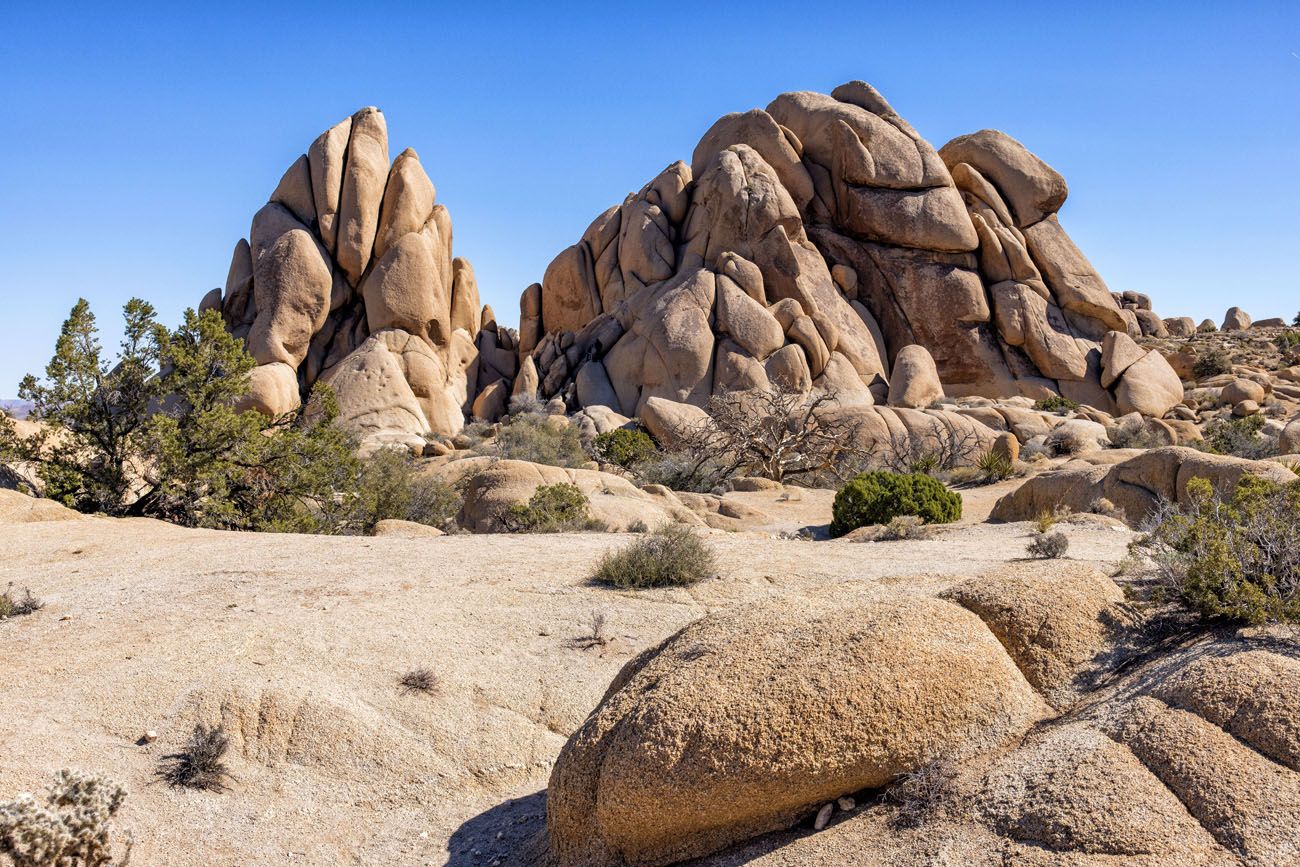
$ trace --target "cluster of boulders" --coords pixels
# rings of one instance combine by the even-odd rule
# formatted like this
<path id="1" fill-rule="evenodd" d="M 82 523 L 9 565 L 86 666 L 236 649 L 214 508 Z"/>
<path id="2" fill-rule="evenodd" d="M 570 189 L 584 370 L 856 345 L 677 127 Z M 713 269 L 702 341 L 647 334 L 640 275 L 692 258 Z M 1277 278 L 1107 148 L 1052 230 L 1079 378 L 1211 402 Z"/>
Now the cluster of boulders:
<path id="1" fill-rule="evenodd" d="M 701 406 L 712 394 L 771 385 L 834 390 L 844 405 L 871 406 L 899 399 L 894 378 L 911 367 L 913 346 L 926 353 L 941 385 L 938 395 L 1041 398 L 1059 394 L 1104 411 L 1160 416 L 1182 399 L 1178 381 L 1158 353 L 1106 362 L 1106 345 L 1164 329 L 1145 295 L 1111 293 L 1055 217 L 1068 192 L 1063 178 L 1014 139 L 992 129 L 960 137 L 935 151 L 867 83 L 851 82 L 826 95 L 804 92 L 782 94 L 765 109 L 727 115 L 705 133 L 688 164 L 675 162 L 637 193 L 597 217 L 578 242 L 561 253 L 521 299 L 520 349 L 541 397 L 562 396 L 572 406 L 602 405 L 637 416 L 652 397 Z"/>
<path id="2" fill-rule="evenodd" d="M 287 170 L 267 203 L 253 218 L 249 238 L 236 243 L 224 292 L 216 288 L 203 299 L 199 309 L 219 309 L 232 333 L 243 338 L 256 363 L 246 404 L 274 416 L 297 408 L 316 382 L 330 383 L 338 397 L 343 422 L 365 438 L 412 441 L 431 431 L 458 432 L 479 390 L 479 378 L 513 380 L 517 365 L 513 334 L 498 328 L 490 312 L 480 309 L 477 283 L 469 262 L 452 254 L 452 225 L 447 208 L 435 202 L 435 190 L 414 150 L 406 149 L 389 164 L 386 122 L 378 108 L 365 108 L 327 130 Z"/>
<path id="3" fill-rule="evenodd" d="M 550 779 L 547 802 L 549 862 L 557 867 L 659 866 L 739 847 L 705 864 L 768 863 L 885 863 L 1221 865 L 1291 863 L 1300 847 L 1300 740 L 1285 698 L 1300 686 L 1300 662 L 1237 637 L 1210 638 L 1136 657 L 1126 653 L 1141 626 L 1115 582 L 1085 565 L 1019 566 L 956 583 L 936 595 L 851 582 L 797 598 L 783 597 L 705 617 L 628 663 L 561 753 Z M 784 835 L 745 846 L 743 841 L 802 822 L 821 833 Z M 865 800 L 861 792 L 902 792 Z"/>
<path id="4" fill-rule="evenodd" d="M 520 394 L 639 418 L 652 398 L 702 408 L 714 394 L 772 386 L 830 392 L 879 431 L 891 427 L 877 406 L 925 409 L 941 397 L 1042 398 L 1059 394 L 1107 413 L 1162 415 L 1181 400 L 1175 377 L 1159 353 L 1135 354 L 1130 338 L 1169 333 L 1144 295 L 1111 293 L 1056 218 L 1068 192 L 1063 177 L 1017 141 L 991 129 L 960 137 L 936 151 L 865 82 L 850 82 L 828 94 L 783 93 L 766 108 L 724 116 L 705 133 L 688 164 L 677 161 L 625 201 L 601 214 L 522 296 L 519 332 L 499 326 L 491 309 L 481 308 L 470 263 L 451 254 L 451 223 L 414 151 L 407 149 L 389 165 L 384 115 L 369 107 L 328 130 L 290 167 L 234 254 L 225 291 L 209 292 L 201 307 L 218 308 L 258 361 L 248 405 L 272 414 L 294 409 L 318 381 L 337 391 L 344 422 L 370 441 L 407 442 L 418 451 L 421 434 L 455 435 L 468 416 L 494 422 Z"/>

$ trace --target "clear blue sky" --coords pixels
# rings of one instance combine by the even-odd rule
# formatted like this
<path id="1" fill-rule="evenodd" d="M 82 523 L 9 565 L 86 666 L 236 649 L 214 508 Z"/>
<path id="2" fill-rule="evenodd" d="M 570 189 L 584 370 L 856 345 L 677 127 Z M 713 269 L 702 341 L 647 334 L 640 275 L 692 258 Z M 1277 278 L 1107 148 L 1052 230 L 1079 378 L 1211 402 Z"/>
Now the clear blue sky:
<path id="1" fill-rule="evenodd" d="M 1235 303 L 1259 317 L 1296 313 L 1300 299 L 1300 3 L 1136 3 L 1031 4 L 773 3 L 755 1 L 724 12 L 712 4 L 309 3 L 297 7 L 227 4 L 139 6 L 7 3 L 0 12 L 0 263 L 0 398 L 14 395 L 21 373 L 43 368 L 60 322 L 78 295 L 87 296 L 106 327 L 132 294 L 152 300 L 168 322 L 224 279 L 232 247 L 289 164 L 322 130 L 363 105 L 379 105 L 389 120 L 391 154 L 416 147 L 454 221 L 456 252 L 473 260 L 484 298 L 505 322 L 517 322 L 519 293 L 598 214 L 676 158 L 688 159 L 699 137 L 720 114 L 763 105 L 784 90 L 829 88 L 856 77 L 872 82 L 936 147 L 957 134 L 994 126 L 1020 139 L 1065 175 L 1072 191 L 1062 221 L 1114 289 L 1149 292 L 1162 315 L 1219 316 Z"/>

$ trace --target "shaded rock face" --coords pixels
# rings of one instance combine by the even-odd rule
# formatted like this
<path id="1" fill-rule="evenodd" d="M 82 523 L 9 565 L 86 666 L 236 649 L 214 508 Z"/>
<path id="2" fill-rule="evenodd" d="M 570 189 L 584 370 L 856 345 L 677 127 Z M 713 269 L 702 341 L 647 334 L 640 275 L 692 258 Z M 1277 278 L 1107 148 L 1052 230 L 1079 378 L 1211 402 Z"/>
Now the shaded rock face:
<path id="1" fill-rule="evenodd" d="M 1140 318 L 1110 291 L 1055 217 L 1068 192 L 1063 178 L 1012 138 L 990 129 L 958 138 L 936 151 L 868 84 L 852 81 L 829 94 L 784 93 L 764 109 L 724 116 L 705 133 L 688 164 L 675 162 L 638 192 L 596 218 L 577 243 L 563 251 L 521 298 L 520 351 L 532 356 L 542 397 L 564 396 L 573 407 L 598 394 L 618 412 L 634 416 L 654 397 L 703 406 L 714 393 L 784 382 L 799 388 L 833 388 L 859 405 L 886 400 L 892 365 L 905 347 L 916 344 L 930 352 L 946 394 L 1005 397 L 1056 392 L 1112 412 L 1119 381 L 1101 385 L 1101 341 L 1109 331 L 1141 336 Z"/>
<path id="2" fill-rule="evenodd" d="M 224 292 L 210 293 L 201 306 L 220 309 L 230 331 L 245 340 L 257 364 L 246 405 L 274 415 L 294 409 L 317 382 L 329 382 L 338 393 L 342 422 L 363 438 L 375 432 L 397 430 L 416 436 L 431 431 L 455 433 L 478 392 L 475 387 L 518 372 L 513 335 L 484 318 L 472 267 L 452 254 L 451 220 L 445 207 L 435 203 L 435 189 L 414 150 L 406 149 L 389 164 L 386 122 L 379 109 L 365 108 L 327 130 L 289 167 L 267 204 L 254 216 L 249 238 L 236 243 Z M 480 377 L 480 355 L 487 374 Z"/>

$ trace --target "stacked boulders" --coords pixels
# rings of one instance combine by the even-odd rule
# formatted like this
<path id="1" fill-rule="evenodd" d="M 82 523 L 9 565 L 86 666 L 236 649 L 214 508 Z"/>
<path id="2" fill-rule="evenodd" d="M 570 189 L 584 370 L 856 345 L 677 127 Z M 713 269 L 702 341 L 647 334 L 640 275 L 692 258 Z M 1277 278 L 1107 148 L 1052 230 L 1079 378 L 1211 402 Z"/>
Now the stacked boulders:
<path id="1" fill-rule="evenodd" d="M 1113 295 L 1056 219 L 1068 191 L 1061 175 L 1006 134 L 988 130 L 960 137 L 936 151 L 867 84 L 853 81 L 827 95 L 805 92 L 782 94 L 765 109 L 724 116 L 704 134 L 688 165 L 679 161 L 593 222 L 578 242 L 561 253 L 521 298 L 520 350 L 532 361 L 541 398 L 563 397 L 572 407 L 602 403 L 623 414 L 638 415 L 654 397 L 703 407 L 714 394 L 771 385 L 834 390 L 843 405 L 866 409 L 889 400 L 896 367 L 910 368 L 913 345 L 927 352 L 942 388 L 934 396 L 1043 397 L 1059 394 L 1109 413 L 1130 405 L 1158 417 L 1179 401 L 1157 359 L 1105 372 L 1101 346 L 1111 332 L 1127 337 L 1167 333 L 1146 297 L 1133 292 Z"/>
<path id="2" fill-rule="evenodd" d="M 326 131 L 288 169 L 266 205 L 254 216 L 249 238 L 236 244 L 224 293 L 213 289 L 199 307 L 219 309 L 232 333 L 243 338 L 257 363 L 246 405 L 274 415 L 294 410 L 317 382 L 329 383 L 338 395 L 342 422 L 365 440 L 386 439 L 419 447 L 425 432 L 458 432 L 484 377 L 514 379 L 517 365 L 512 335 L 483 318 L 474 272 L 466 260 L 453 257 L 451 219 L 414 151 L 408 148 L 389 164 L 386 120 L 377 108 L 365 108 Z"/>

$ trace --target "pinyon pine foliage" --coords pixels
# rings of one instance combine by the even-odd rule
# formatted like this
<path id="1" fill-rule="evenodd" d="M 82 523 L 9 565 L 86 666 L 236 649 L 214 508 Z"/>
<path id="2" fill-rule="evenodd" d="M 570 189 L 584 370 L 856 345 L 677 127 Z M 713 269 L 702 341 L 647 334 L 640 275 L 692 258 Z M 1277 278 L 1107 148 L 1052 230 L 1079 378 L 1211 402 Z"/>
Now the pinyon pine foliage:
<path id="1" fill-rule="evenodd" d="M 19 394 L 35 405 L 30 418 L 43 423 L 37 435 L 20 438 L 9 420 L 0 421 L 0 457 L 34 463 L 47 496 L 80 511 L 155 517 L 185 525 L 251 530 L 341 531 L 331 512 L 339 493 L 356 490 L 360 468 L 350 439 L 334 424 L 338 409 L 328 389 L 315 390 L 301 409 L 278 418 L 236 408 L 248 389 L 248 376 L 255 363 L 238 339 L 228 333 L 217 311 L 187 312 L 175 332 L 157 324 L 152 306 L 134 299 L 125 306 L 125 335 L 116 361 L 104 358 L 94 316 L 84 299 L 77 302 L 63 326 L 43 379 L 27 376 Z"/>

